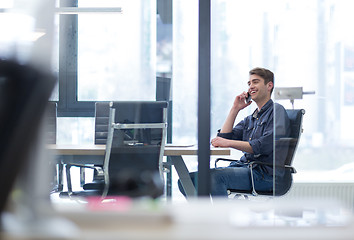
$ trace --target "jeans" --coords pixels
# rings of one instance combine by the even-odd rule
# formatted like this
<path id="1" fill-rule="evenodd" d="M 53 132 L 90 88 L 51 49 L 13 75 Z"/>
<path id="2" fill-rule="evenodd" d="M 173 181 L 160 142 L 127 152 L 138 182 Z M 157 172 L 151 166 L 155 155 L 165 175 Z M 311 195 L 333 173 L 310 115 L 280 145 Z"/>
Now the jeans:
<path id="1" fill-rule="evenodd" d="M 227 189 L 251 190 L 252 186 L 250 170 L 246 165 L 237 165 L 235 166 L 223 167 L 212 169 L 210 169 L 211 185 L 211 195 L 213 196 L 228 197 Z M 253 169 L 254 182 L 256 191 L 272 191 L 273 187 L 273 177 L 266 174 L 262 171 L 257 168 Z M 191 172 L 190 175 L 194 184 L 197 177 L 198 172 Z M 185 195 L 185 193 L 181 184 L 180 180 L 178 180 L 178 186 L 182 194 Z"/>

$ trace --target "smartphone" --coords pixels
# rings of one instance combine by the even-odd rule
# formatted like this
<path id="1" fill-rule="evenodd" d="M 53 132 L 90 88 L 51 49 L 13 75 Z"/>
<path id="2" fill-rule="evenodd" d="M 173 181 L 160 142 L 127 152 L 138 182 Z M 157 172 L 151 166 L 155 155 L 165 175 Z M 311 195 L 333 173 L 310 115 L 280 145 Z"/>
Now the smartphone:
<path id="1" fill-rule="evenodd" d="M 246 103 L 249 103 L 251 100 L 251 96 L 247 91 Z"/>

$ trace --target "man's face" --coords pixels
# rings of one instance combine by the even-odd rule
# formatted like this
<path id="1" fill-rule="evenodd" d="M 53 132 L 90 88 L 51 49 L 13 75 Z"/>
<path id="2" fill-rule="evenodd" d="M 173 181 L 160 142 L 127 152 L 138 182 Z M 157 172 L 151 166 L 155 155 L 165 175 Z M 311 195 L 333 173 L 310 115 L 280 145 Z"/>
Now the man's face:
<path id="1" fill-rule="evenodd" d="M 255 74 L 251 74 L 253 75 L 250 75 L 248 83 L 249 89 L 248 91 L 251 96 L 252 100 L 256 102 L 259 102 L 264 100 L 270 98 L 270 92 L 273 86 L 273 84 L 272 82 L 268 82 L 267 84 L 264 83 L 264 79 L 261 77 Z"/>

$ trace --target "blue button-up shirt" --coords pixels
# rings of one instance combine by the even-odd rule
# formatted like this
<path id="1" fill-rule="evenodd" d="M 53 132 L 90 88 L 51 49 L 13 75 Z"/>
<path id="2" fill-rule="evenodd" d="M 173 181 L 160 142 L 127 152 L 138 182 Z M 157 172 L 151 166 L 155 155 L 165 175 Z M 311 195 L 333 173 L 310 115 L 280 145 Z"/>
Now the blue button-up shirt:
<path id="1" fill-rule="evenodd" d="M 274 136 L 277 138 L 289 136 L 290 129 L 289 126 L 289 120 L 286 111 L 282 105 L 275 103 L 270 99 L 260 110 L 256 109 L 253 114 L 245 118 L 236 125 L 230 133 L 218 133 L 218 136 L 228 139 L 237 140 L 248 141 L 252 148 L 253 153 L 244 152 L 244 154 L 239 161 L 243 162 L 258 161 L 270 163 L 273 163 L 273 156 Z M 268 174 L 272 175 L 272 167 L 259 167 Z M 276 135 L 274 135 L 274 122 L 273 111 L 274 107 L 276 110 L 276 122 L 275 120 L 276 128 Z"/>

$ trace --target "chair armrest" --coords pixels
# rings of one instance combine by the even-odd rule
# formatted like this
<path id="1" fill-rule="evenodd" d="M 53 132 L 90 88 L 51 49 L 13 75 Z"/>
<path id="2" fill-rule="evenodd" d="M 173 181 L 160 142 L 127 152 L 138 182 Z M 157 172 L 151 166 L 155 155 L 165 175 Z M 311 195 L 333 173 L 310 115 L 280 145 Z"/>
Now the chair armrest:
<path id="1" fill-rule="evenodd" d="M 275 165 L 271 163 L 262 162 L 258 161 L 254 161 L 249 163 L 248 164 L 250 168 L 253 167 L 254 164 L 261 165 L 265 165 L 269 166 L 282 168 L 286 168 L 291 170 L 291 173 L 296 173 L 296 169 L 294 167 L 287 165 Z"/>
<path id="2" fill-rule="evenodd" d="M 217 168 L 217 163 L 220 161 L 227 161 L 232 162 L 239 161 L 235 159 L 221 158 L 217 158 L 215 161 L 215 168 Z"/>
<path id="3" fill-rule="evenodd" d="M 261 165 L 273 166 L 283 168 L 287 168 L 291 170 L 291 173 L 296 173 L 296 169 L 294 167 L 287 165 L 275 165 L 271 163 L 262 162 L 258 161 L 251 161 L 253 162 L 245 163 L 244 164 L 249 166 L 250 168 L 253 167 L 254 164 Z M 239 160 L 224 158 L 217 158 L 215 161 L 215 169 L 217 166 L 217 162 L 221 161 L 225 161 L 234 162 Z"/>
<path id="4" fill-rule="evenodd" d="M 92 169 L 98 172 L 97 173 L 98 175 L 96 176 L 102 176 L 104 175 L 103 168 L 99 166 L 93 166 L 82 164 L 66 164 L 66 168 L 70 170 L 70 168 L 74 166 L 75 167 L 80 167 Z"/>
<path id="5" fill-rule="evenodd" d="M 71 176 L 70 171 L 71 167 L 80 167 L 94 169 L 96 172 L 97 170 L 97 176 L 100 177 L 104 177 L 104 172 L 102 168 L 103 167 L 96 166 L 92 166 L 81 164 L 66 164 L 65 168 L 66 168 L 67 185 L 68 191 L 68 195 L 71 196 L 72 194 L 72 187 Z"/>

